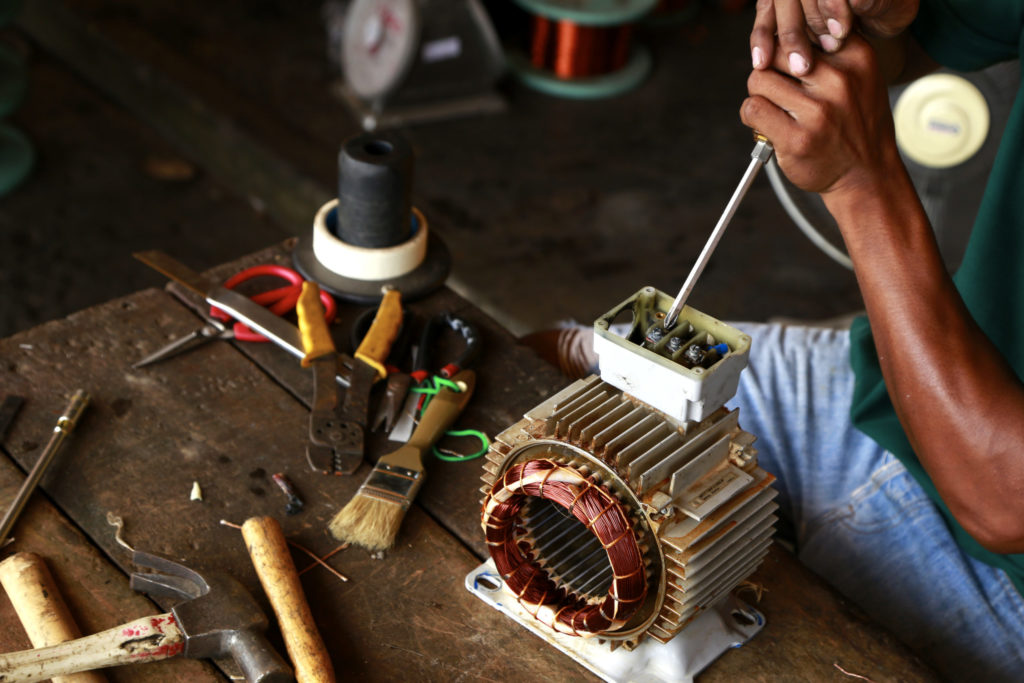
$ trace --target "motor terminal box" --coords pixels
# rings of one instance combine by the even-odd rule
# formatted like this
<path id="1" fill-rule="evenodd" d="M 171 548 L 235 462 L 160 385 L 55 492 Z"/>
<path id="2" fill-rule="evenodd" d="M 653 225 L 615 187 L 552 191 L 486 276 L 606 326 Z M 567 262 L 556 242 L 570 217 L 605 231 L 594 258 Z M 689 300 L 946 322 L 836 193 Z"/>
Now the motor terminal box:
<path id="1" fill-rule="evenodd" d="M 594 324 L 594 350 L 598 354 L 601 379 L 678 421 L 700 421 L 726 403 L 736 392 L 741 371 L 746 367 L 751 341 L 750 337 L 732 326 L 685 305 L 674 326 L 666 331 L 662 324 L 673 302 L 672 297 L 652 287 L 644 287 L 597 319 Z M 623 319 L 629 314 L 633 315 L 630 322 Z"/>

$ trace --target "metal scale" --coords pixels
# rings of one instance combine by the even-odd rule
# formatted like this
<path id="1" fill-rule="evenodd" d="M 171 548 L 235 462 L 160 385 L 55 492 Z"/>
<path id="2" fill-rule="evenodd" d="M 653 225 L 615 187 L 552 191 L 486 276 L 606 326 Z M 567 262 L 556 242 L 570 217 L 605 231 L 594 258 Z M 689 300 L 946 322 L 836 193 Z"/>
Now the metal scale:
<path id="1" fill-rule="evenodd" d="M 344 76 L 338 93 L 357 116 L 366 131 L 375 129 L 503 110 L 506 102 L 493 88 L 504 69 L 504 60 L 499 41 L 488 16 L 477 0 L 448 1 L 442 0 L 353 0 L 344 17 L 338 58 Z"/>

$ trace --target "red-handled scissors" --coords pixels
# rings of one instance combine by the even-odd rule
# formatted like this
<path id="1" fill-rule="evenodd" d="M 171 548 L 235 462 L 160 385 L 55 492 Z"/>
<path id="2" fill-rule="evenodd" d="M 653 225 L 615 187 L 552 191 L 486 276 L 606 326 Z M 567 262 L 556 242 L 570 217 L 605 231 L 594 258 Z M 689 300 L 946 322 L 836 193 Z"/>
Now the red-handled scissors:
<path id="1" fill-rule="evenodd" d="M 207 323 L 187 335 L 175 340 L 131 366 L 139 368 L 171 357 L 215 339 L 237 339 L 243 341 L 264 342 L 268 339 L 240 322 L 228 325 L 233 320 L 228 313 L 212 306 Z M 285 280 L 288 285 L 250 295 L 252 300 L 266 307 L 276 315 L 284 315 L 295 307 L 304 280 L 299 273 L 287 267 L 270 264 L 265 264 L 244 269 L 227 280 L 223 286 L 230 289 L 255 278 L 269 276 Z M 328 323 L 334 319 L 337 305 L 328 293 L 321 291 L 320 298 L 325 310 L 325 317 Z"/>
<path id="2" fill-rule="evenodd" d="M 233 289 L 242 283 L 258 277 L 269 276 L 286 280 L 289 284 L 285 286 L 251 295 L 253 301 L 266 307 L 276 315 L 282 316 L 294 309 L 300 294 L 304 278 L 296 271 L 280 265 L 266 264 L 247 268 L 234 275 L 224 283 L 224 288 Z M 243 323 L 236 321 L 232 327 L 234 338 L 242 341 L 261 342 L 269 341 L 265 336 L 252 330 Z M 321 289 L 319 298 L 324 307 L 326 323 L 331 324 L 336 313 L 336 305 L 330 294 Z M 229 314 L 214 306 L 210 307 L 210 317 L 228 324 L 232 319 Z"/>

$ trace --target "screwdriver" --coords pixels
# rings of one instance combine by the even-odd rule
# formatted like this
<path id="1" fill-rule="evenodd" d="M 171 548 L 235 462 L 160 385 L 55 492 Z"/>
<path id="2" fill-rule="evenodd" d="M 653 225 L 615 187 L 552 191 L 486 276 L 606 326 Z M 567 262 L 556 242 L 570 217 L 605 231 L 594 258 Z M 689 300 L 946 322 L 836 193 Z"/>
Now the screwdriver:
<path id="1" fill-rule="evenodd" d="M 90 394 L 80 389 L 75 393 L 58 421 L 44 450 L 30 471 L 0 523 L 0 548 L 4 545 L 11 530 L 52 460 L 77 424 L 90 401 Z"/>
<path id="2" fill-rule="evenodd" d="M 756 143 L 751 155 L 751 161 L 706 244 L 663 321 L 663 329 L 670 330 L 675 326 L 678 317 L 683 307 L 721 238 L 762 166 L 771 158 L 774 148 L 764 135 L 755 134 Z"/>

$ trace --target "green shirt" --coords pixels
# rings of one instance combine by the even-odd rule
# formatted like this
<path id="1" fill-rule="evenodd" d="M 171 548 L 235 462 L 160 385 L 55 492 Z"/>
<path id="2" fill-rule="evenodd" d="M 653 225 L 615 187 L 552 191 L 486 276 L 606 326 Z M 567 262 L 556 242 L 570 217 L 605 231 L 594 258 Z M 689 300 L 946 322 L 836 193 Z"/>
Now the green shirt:
<path id="1" fill-rule="evenodd" d="M 1018 376 L 1024 378 L 1024 97 L 1018 89 L 962 263 L 953 280 L 973 317 L 1007 360 Z M 1024 51 L 1024 0 L 922 0 L 920 13 L 912 28 L 914 36 L 936 62 L 963 71 L 976 70 L 999 62 L 1020 58 Z M 938 506 L 958 543 L 969 554 L 1006 572 L 1018 590 L 1024 595 L 1024 554 L 1002 555 L 986 550 L 957 523 L 913 451 L 895 413 L 884 384 L 868 321 L 860 317 L 851 327 L 851 363 L 857 379 L 850 416 L 854 425 L 900 459 Z"/>

